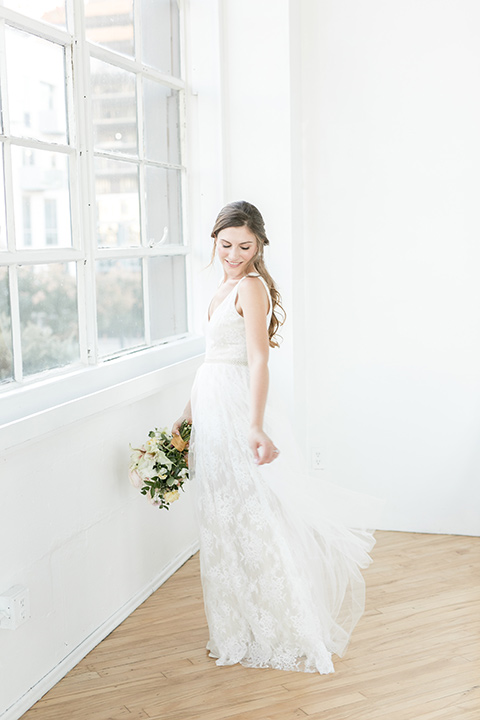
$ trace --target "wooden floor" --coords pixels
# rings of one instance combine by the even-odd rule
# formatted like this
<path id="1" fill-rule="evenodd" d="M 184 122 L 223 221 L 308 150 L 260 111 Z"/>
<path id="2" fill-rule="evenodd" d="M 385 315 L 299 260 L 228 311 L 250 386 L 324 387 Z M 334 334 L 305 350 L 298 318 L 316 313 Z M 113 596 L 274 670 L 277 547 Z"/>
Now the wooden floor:
<path id="1" fill-rule="evenodd" d="M 246 669 L 240 666 L 218 667 L 206 654 L 207 629 L 203 608 L 197 556 L 190 560 L 22 718 L 26 720 L 289 720 L 478 720 L 480 716 L 480 538 L 378 532 L 373 565 L 367 570 L 367 608 L 344 658 L 335 660 L 336 673 L 326 676 L 262 669 Z"/>

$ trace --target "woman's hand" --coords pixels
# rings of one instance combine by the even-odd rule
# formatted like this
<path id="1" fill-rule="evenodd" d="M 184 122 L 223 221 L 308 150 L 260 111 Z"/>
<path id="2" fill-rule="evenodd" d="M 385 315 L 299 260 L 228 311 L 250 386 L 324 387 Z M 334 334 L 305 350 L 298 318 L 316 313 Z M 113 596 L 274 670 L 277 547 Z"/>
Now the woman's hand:
<path id="1" fill-rule="evenodd" d="M 252 450 L 254 457 L 254 461 L 259 465 L 271 463 L 275 459 L 278 457 L 279 451 L 276 447 L 273 442 L 263 430 L 256 428 L 251 428 L 249 435 L 249 444 Z"/>
<path id="2" fill-rule="evenodd" d="M 192 416 L 190 404 L 188 404 L 180 417 L 176 420 L 172 426 L 172 435 L 180 435 L 180 428 L 183 422 L 185 422 L 191 425 L 192 423 Z"/>

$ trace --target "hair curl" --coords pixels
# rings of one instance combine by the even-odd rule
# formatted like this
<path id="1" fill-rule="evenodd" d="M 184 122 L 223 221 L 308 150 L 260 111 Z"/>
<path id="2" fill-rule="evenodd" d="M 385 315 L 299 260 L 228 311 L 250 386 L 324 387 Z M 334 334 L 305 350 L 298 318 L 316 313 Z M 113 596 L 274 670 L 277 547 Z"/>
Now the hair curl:
<path id="1" fill-rule="evenodd" d="M 254 235 L 257 241 L 257 247 L 256 252 L 251 262 L 251 267 L 265 280 L 270 293 L 272 305 L 272 312 L 268 331 L 270 347 L 279 347 L 276 336 L 280 327 L 285 321 L 286 315 L 281 303 L 281 297 L 273 279 L 267 270 L 264 259 L 264 246 L 269 245 L 269 241 L 266 235 L 263 217 L 256 207 L 245 201 L 235 201 L 227 205 L 221 210 L 216 219 L 211 235 L 216 242 L 218 233 L 230 227 L 247 227 Z M 216 248 L 214 244 L 212 255 L 213 262 Z"/>

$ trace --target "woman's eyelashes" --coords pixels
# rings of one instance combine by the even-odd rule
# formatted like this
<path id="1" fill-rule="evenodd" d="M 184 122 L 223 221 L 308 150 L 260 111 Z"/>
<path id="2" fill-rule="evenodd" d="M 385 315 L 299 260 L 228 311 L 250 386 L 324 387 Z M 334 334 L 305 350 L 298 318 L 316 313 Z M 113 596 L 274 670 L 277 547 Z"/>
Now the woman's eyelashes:
<path id="1" fill-rule="evenodd" d="M 251 246 L 250 245 L 248 246 L 240 246 L 240 249 L 243 251 L 247 251 L 249 250 Z M 223 244 L 222 246 L 224 249 L 228 249 L 232 246 L 231 245 L 227 245 Z"/>

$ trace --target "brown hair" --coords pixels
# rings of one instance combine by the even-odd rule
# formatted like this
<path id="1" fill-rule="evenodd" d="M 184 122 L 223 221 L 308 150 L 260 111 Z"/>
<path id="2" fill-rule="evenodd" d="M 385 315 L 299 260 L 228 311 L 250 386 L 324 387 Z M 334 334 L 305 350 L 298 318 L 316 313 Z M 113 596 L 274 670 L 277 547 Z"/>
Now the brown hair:
<path id="1" fill-rule="evenodd" d="M 278 347 L 279 344 L 275 336 L 279 328 L 285 321 L 285 312 L 281 304 L 281 297 L 273 279 L 269 273 L 265 265 L 263 251 L 265 245 L 269 245 L 269 241 L 266 235 L 264 222 L 261 214 L 255 206 L 245 201 L 235 201 L 225 206 L 217 216 L 211 236 L 216 241 L 219 232 L 230 227 L 246 227 L 255 235 L 257 242 L 257 250 L 251 262 L 253 268 L 265 281 L 269 289 L 272 305 L 272 314 L 268 330 L 269 338 L 270 347 Z M 215 245 L 212 254 L 212 263 L 215 255 Z"/>

